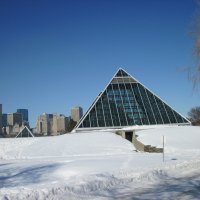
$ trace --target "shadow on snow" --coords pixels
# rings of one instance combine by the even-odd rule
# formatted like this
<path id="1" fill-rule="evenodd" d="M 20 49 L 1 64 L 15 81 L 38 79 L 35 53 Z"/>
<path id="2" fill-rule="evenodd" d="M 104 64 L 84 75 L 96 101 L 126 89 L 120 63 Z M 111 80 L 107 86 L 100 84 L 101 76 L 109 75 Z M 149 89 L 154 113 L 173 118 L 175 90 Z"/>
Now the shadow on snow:
<path id="1" fill-rule="evenodd" d="M 154 199 L 158 200 L 179 199 L 199 199 L 200 195 L 200 172 L 190 176 L 178 178 L 166 175 L 164 177 L 160 177 L 160 179 L 156 181 L 156 184 L 152 183 L 148 183 L 148 179 L 143 185 L 141 182 L 137 182 L 131 181 L 130 183 L 126 184 L 116 185 L 107 189 L 101 191 L 97 191 L 92 194 L 91 196 L 96 197 L 98 200 L 98 197 L 105 200 L 105 199 L 114 200 L 118 199 L 129 200 L 145 200 Z"/>
<path id="2" fill-rule="evenodd" d="M 48 180 L 48 174 L 51 173 L 57 169 L 61 164 L 54 164 L 34 166 L 29 166 L 24 168 L 20 168 L 16 166 L 14 167 L 12 167 L 12 163 L 8 164 L 4 164 L 0 166 L 0 188 L 7 187 L 25 186 L 31 184 L 36 184 L 42 181 Z M 1 168 L 2 166 L 6 166 L 4 165 L 10 165 L 10 167 L 7 166 L 6 169 Z"/>

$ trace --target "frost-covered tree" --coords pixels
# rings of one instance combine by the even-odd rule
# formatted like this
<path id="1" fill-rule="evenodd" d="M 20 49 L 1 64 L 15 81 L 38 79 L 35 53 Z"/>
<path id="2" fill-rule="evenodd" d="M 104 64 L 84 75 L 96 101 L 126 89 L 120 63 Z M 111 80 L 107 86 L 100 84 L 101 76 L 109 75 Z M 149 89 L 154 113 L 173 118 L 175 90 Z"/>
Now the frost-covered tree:
<path id="1" fill-rule="evenodd" d="M 188 112 L 188 114 L 189 118 L 193 125 L 200 125 L 200 106 L 198 106 L 193 108 Z"/>

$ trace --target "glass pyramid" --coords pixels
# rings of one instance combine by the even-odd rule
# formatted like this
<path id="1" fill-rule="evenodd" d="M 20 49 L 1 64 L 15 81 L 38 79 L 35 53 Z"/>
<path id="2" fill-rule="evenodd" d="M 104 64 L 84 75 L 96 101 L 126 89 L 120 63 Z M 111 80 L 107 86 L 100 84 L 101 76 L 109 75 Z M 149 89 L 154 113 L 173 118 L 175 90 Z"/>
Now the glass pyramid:
<path id="1" fill-rule="evenodd" d="M 26 125 L 18 134 L 16 137 L 16 138 L 19 137 L 34 137 L 34 136 L 30 130 Z"/>
<path id="2" fill-rule="evenodd" d="M 110 128 L 131 126 L 138 125 L 150 125 L 173 124 L 191 124 L 188 120 L 182 116 L 149 90 L 121 68 L 120 68 L 114 76 L 103 92 L 101 92 L 85 114 L 81 119 L 75 128 L 77 129 L 92 128 Z"/>

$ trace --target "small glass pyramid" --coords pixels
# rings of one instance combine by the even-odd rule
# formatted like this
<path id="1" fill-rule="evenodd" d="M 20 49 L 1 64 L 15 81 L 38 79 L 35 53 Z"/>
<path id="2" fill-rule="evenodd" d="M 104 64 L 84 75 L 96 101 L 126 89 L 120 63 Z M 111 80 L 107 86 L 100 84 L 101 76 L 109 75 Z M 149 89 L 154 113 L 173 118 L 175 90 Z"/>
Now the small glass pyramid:
<path id="1" fill-rule="evenodd" d="M 23 126 L 25 127 L 20 131 L 16 137 L 16 138 L 21 137 L 34 137 L 34 136 L 30 130 L 27 126 Z"/>

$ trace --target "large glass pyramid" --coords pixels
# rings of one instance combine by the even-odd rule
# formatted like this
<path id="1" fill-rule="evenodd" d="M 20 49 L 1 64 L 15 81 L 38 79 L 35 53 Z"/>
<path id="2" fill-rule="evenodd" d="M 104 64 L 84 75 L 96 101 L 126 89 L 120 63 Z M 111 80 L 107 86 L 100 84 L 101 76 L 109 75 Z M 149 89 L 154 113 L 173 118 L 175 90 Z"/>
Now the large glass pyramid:
<path id="1" fill-rule="evenodd" d="M 114 76 L 103 92 L 101 92 L 85 114 L 81 119 L 77 125 L 75 129 L 96 128 L 113 128 L 130 126 L 139 125 L 150 125 L 173 124 L 191 124 L 188 120 L 182 116 L 164 102 L 157 96 L 150 91 L 143 85 L 122 69 L 120 68 Z"/>

